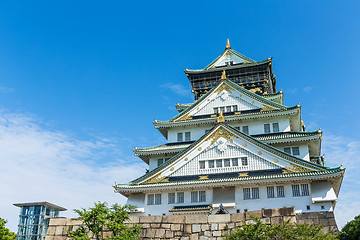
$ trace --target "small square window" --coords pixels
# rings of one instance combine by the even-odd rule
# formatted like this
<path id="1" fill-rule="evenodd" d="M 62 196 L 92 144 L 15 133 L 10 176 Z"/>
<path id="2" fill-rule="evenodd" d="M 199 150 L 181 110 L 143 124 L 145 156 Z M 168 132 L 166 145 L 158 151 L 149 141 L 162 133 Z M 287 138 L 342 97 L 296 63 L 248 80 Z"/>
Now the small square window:
<path id="1" fill-rule="evenodd" d="M 300 155 L 299 148 L 300 147 L 292 147 L 292 151 L 293 155 Z"/>
<path id="2" fill-rule="evenodd" d="M 205 161 L 200 161 L 199 164 L 200 169 L 205 169 Z"/>
<path id="3" fill-rule="evenodd" d="M 182 142 L 183 140 L 183 133 L 177 133 L 177 140 L 178 142 Z"/>
<path id="4" fill-rule="evenodd" d="M 246 200 L 251 199 L 250 190 L 250 188 L 243 188 L 243 194 L 244 200 Z"/>
<path id="5" fill-rule="evenodd" d="M 321 208 L 323 211 L 325 209 L 324 205 L 322 205 Z"/>
<path id="6" fill-rule="evenodd" d="M 273 132 L 275 133 L 279 132 L 279 123 L 275 123 L 271 124 L 273 125 Z"/>
<path id="7" fill-rule="evenodd" d="M 231 106 L 226 106 L 226 112 L 231 112 Z"/>
<path id="8" fill-rule="evenodd" d="M 264 124 L 264 133 L 270 133 L 270 124 Z"/>
<path id="9" fill-rule="evenodd" d="M 284 186 L 278 186 L 276 187 L 277 189 L 277 197 L 285 197 Z"/>
<path id="10" fill-rule="evenodd" d="M 155 205 L 161 205 L 161 194 L 155 194 Z"/>
<path id="11" fill-rule="evenodd" d="M 175 193 L 168 193 L 168 204 L 171 204 L 175 203 Z"/>
<path id="12" fill-rule="evenodd" d="M 307 210 L 311 210 L 310 205 L 308 205 L 306 206 Z"/>
<path id="13" fill-rule="evenodd" d="M 163 165 L 164 159 L 158 159 L 157 162 L 157 166 L 160 166 L 162 163 Z"/>
<path id="14" fill-rule="evenodd" d="M 302 196 L 309 196 L 309 188 L 308 184 L 301 184 L 302 194 Z"/>
<path id="15" fill-rule="evenodd" d="M 217 168 L 221 168 L 222 166 L 222 160 L 220 159 L 221 160 L 216 160 L 216 166 Z"/>
<path id="16" fill-rule="evenodd" d="M 191 193 L 191 202 L 198 202 L 198 191 L 194 191 L 192 192 Z"/>
<path id="17" fill-rule="evenodd" d="M 219 112 L 218 108 L 216 107 L 214 108 L 213 109 L 215 114 L 218 114 Z"/>
<path id="18" fill-rule="evenodd" d="M 224 167 L 230 167 L 230 159 L 224 159 Z"/>
<path id="19" fill-rule="evenodd" d="M 267 187 L 267 198 L 275 198 L 275 196 L 274 187 Z"/>
<path id="20" fill-rule="evenodd" d="M 184 192 L 178 192 L 177 195 L 177 203 L 184 203 Z"/>
<path id="21" fill-rule="evenodd" d="M 214 168 L 215 167 L 214 164 L 214 160 L 209 160 L 208 163 L 208 168 Z"/>
<path id="22" fill-rule="evenodd" d="M 148 194 L 147 197 L 147 205 L 154 205 L 154 194 Z"/>
<path id="23" fill-rule="evenodd" d="M 233 112 L 237 112 L 238 110 L 238 106 L 236 105 L 231 106 L 233 107 Z"/>
<path id="24" fill-rule="evenodd" d="M 220 112 L 221 110 L 224 114 L 225 110 L 225 107 L 220 107 Z"/>
<path id="25" fill-rule="evenodd" d="M 247 166 L 248 164 L 248 162 L 247 157 L 241 157 L 241 161 L 243 166 Z"/>
<path id="26" fill-rule="evenodd" d="M 243 126 L 242 128 L 242 132 L 246 134 L 249 134 L 249 127 L 247 126 Z"/>
<path id="27" fill-rule="evenodd" d="M 233 166 L 238 166 L 238 158 L 234 158 L 230 160 L 232 160 L 232 166 L 235 167 Z"/>
<path id="28" fill-rule="evenodd" d="M 185 141 L 191 141 L 191 132 L 185 132 Z"/>
<path id="29" fill-rule="evenodd" d="M 300 196 L 300 190 L 299 185 L 292 185 L 293 198 L 294 197 Z"/>
<path id="30" fill-rule="evenodd" d="M 285 148 L 284 147 L 284 152 L 290 154 L 291 154 L 291 148 L 289 147 Z"/>
<path id="31" fill-rule="evenodd" d="M 259 199 L 259 188 L 253 188 L 251 189 L 252 193 L 252 199 Z"/>
<path id="32" fill-rule="evenodd" d="M 204 191 L 199 191 L 199 202 L 206 202 L 206 192 Z"/>

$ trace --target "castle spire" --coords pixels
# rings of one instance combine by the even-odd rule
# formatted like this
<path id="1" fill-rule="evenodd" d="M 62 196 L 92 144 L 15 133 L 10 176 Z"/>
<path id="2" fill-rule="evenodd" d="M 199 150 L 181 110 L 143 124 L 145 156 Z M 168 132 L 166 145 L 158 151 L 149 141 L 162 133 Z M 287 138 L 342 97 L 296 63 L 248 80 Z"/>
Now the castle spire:
<path id="1" fill-rule="evenodd" d="M 227 39 L 226 48 L 224 49 L 231 49 L 229 38 Z"/>
<path id="2" fill-rule="evenodd" d="M 222 80 L 226 79 L 226 74 L 225 70 L 223 70 L 221 78 Z"/>

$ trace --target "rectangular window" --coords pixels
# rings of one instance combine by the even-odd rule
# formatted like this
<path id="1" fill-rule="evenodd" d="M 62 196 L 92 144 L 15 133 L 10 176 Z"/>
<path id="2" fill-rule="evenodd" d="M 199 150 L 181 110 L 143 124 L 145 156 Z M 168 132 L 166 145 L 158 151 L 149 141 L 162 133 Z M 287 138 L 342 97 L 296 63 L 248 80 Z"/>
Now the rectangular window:
<path id="1" fill-rule="evenodd" d="M 205 161 L 200 161 L 199 164 L 200 169 L 205 169 Z"/>
<path id="2" fill-rule="evenodd" d="M 284 190 L 284 186 L 279 186 L 275 187 L 277 188 L 277 197 L 285 197 Z"/>
<path id="3" fill-rule="evenodd" d="M 235 129 L 240 131 L 240 127 L 234 127 Z"/>
<path id="4" fill-rule="evenodd" d="M 177 142 L 182 142 L 183 140 L 183 133 L 177 133 Z"/>
<path id="5" fill-rule="evenodd" d="M 230 159 L 224 159 L 224 167 L 230 167 Z"/>
<path id="6" fill-rule="evenodd" d="M 221 160 L 216 160 L 216 167 L 220 168 L 221 166 L 222 168 L 222 160 L 220 159 Z"/>
<path id="7" fill-rule="evenodd" d="M 155 194 L 155 205 L 161 205 L 161 194 Z"/>
<path id="8" fill-rule="evenodd" d="M 270 133 L 271 132 L 270 129 L 270 124 L 264 124 L 264 133 Z"/>
<path id="9" fill-rule="evenodd" d="M 216 107 L 214 108 L 212 109 L 214 109 L 214 113 L 217 114 L 219 113 L 218 108 Z"/>
<path id="10" fill-rule="evenodd" d="M 208 168 L 214 168 L 214 160 L 209 160 L 208 163 Z"/>
<path id="11" fill-rule="evenodd" d="M 247 166 L 248 164 L 247 157 L 241 157 L 241 161 L 243 166 Z"/>
<path id="12" fill-rule="evenodd" d="M 191 141 L 191 132 L 185 132 L 185 141 Z"/>
<path id="13" fill-rule="evenodd" d="M 275 133 L 279 132 L 279 123 L 274 123 L 272 124 L 273 128 L 273 132 Z"/>
<path id="14" fill-rule="evenodd" d="M 206 202 L 206 192 L 204 191 L 199 191 L 199 202 Z"/>
<path id="15" fill-rule="evenodd" d="M 250 188 L 243 188 L 244 201 L 245 200 L 251 199 L 251 198 L 250 195 L 251 197 L 250 192 Z"/>
<path id="16" fill-rule="evenodd" d="M 302 194 L 302 196 L 309 196 L 309 188 L 308 184 L 301 184 Z"/>
<path id="17" fill-rule="evenodd" d="M 148 194 L 147 197 L 147 205 L 154 205 L 154 194 Z"/>
<path id="18" fill-rule="evenodd" d="M 292 185 L 292 189 L 293 197 L 295 197 L 300 196 L 300 192 L 299 185 Z"/>
<path id="19" fill-rule="evenodd" d="M 246 134 L 249 134 L 249 130 L 248 126 L 242 126 L 242 132 Z"/>
<path id="20" fill-rule="evenodd" d="M 221 110 L 224 114 L 225 110 L 225 107 L 220 107 L 220 112 Z"/>
<path id="21" fill-rule="evenodd" d="M 226 112 L 231 112 L 231 106 L 226 106 Z"/>
<path id="22" fill-rule="evenodd" d="M 157 166 L 161 166 L 159 165 L 163 164 L 164 160 L 162 159 L 157 159 Z"/>
<path id="23" fill-rule="evenodd" d="M 290 154 L 291 154 L 291 148 L 287 147 L 288 148 L 284 148 L 284 152 Z"/>
<path id="24" fill-rule="evenodd" d="M 292 154 L 295 155 L 300 155 L 299 151 L 299 147 L 292 147 Z"/>
<path id="25" fill-rule="evenodd" d="M 236 105 L 231 106 L 233 107 L 233 111 L 236 112 L 238 111 L 238 106 Z"/>
<path id="26" fill-rule="evenodd" d="M 184 192 L 178 192 L 177 195 L 177 203 L 184 203 Z"/>
<path id="27" fill-rule="evenodd" d="M 275 198 L 275 196 L 274 187 L 267 187 L 267 198 Z"/>
<path id="28" fill-rule="evenodd" d="M 175 193 L 168 193 L 168 204 L 174 204 L 175 202 Z"/>
<path id="29" fill-rule="evenodd" d="M 191 193 L 191 202 L 198 202 L 198 191 L 194 191 L 192 192 Z"/>
<path id="30" fill-rule="evenodd" d="M 251 188 L 252 194 L 252 199 L 259 199 L 259 188 Z"/>
<path id="31" fill-rule="evenodd" d="M 238 166 L 238 158 L 234 158 L 230 160 L 232 160 L 232 166 L 235 167 L 233 166 Z"/>

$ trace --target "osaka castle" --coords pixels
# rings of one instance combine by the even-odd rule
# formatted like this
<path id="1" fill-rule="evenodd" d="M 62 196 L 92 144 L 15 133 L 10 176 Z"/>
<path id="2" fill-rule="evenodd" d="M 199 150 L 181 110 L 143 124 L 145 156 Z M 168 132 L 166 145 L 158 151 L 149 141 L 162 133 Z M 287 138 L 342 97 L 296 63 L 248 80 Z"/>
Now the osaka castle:
<path id="1" fill-rule="evenodd" d="M 255 61 L 232 49 L 228 40 L 224 51 L 216 59 L 203 69 L 191 70 L 185 68 L 185 73 L 190 82 L 195 101 L 191 103 L 176 104 L 177 115 L 166 121 L 154 120 L 154 126 L 165 138 L 162 145 L 134 149 L 135 155 L 149 165 L 149 170 L 142 176 L 126 184 L 115 183 L 114 190 L 127 198 L 127 204 L 136 205 L 135 215 L 163 215 L 237 213 L 271 208 L 294 207 L 297 213 L 331 211 L 335 208 L 345 170 L 341 167 L 328 167 L 321 151 L 322 131 L 318 130 L 307 131 L 301 117 L 301 105 L 286 106 L 283 99 L 284 91 L 277 91 L 276 81 L 271 58 L 261 61 Z"/>

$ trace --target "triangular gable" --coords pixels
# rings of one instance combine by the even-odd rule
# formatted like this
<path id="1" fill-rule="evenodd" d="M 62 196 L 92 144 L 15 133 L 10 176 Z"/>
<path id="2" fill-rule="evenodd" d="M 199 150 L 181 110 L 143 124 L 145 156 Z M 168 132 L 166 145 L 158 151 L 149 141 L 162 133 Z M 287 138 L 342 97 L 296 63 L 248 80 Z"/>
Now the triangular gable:
<path id="1" fill-rule="evenodd" d="M 145 175 L 133 181 L 132 184 L 140 184 L 149 183 L 166 182 L 172 175 L 185 169 L 191 169 L 189 168 L 185 167 L 195 159 L 199 160 L 204 154 L 211 153 L 211 149 L 217 148 L 225 149 L 224 152 L 227 151 L 235 150 L 239 157 L 242 155 L 254 159 L 253 164 L 258 164 L 258 168 L 246 169 L 242 169 L 246 172 L 250 172 L 260 170 L 283 169 L 281 173 L 321 171 L 326 170 L 326 168 L 304 160 L 294 157 L 266 144 L 262 143 L 247 135 L 240 132 L 226 124 L 219 124 L 201 138 L 186 149 L 172 158 L 167 162 Z M 197 175 L 194 168 L 193 173 L 184 171 L 184 174 L 188 174 Z M 219 146 L 220 142 L 232 147 Z M 231 156 L 232 152 L 228 154 Z"/>
<path id="2" fill-rule="evenodd" d="M 251 63 L 255 63 L 257 62 L 241 54 L 230 48 L 226 48 L 225 51 L 212 62 L 206 67 L 204 68 L 207 69 L 208 69 L 229 65 L 231 61 L 232 63 L 230 64 L 242 64 Z"/>
<path id="3" fill-rule="evenodd" d="M 231 107 L 236 106 L 238 112 L 242 111 L 258 109 L 265 110 L 272 110 L 287 109 L 287 107 L 276 103 L 268 99 L 262 97 L 228 80 L 222 80 L 218 85 L 213 88 L 200 98 L 188 107 L 179 114 L 171 119 L 169 120 L 173 122 L 191 119 L 194 116 L 214 114 L 214 108 L 220 109 L 221 107 L 225 108 L 230 106 Z"/>

